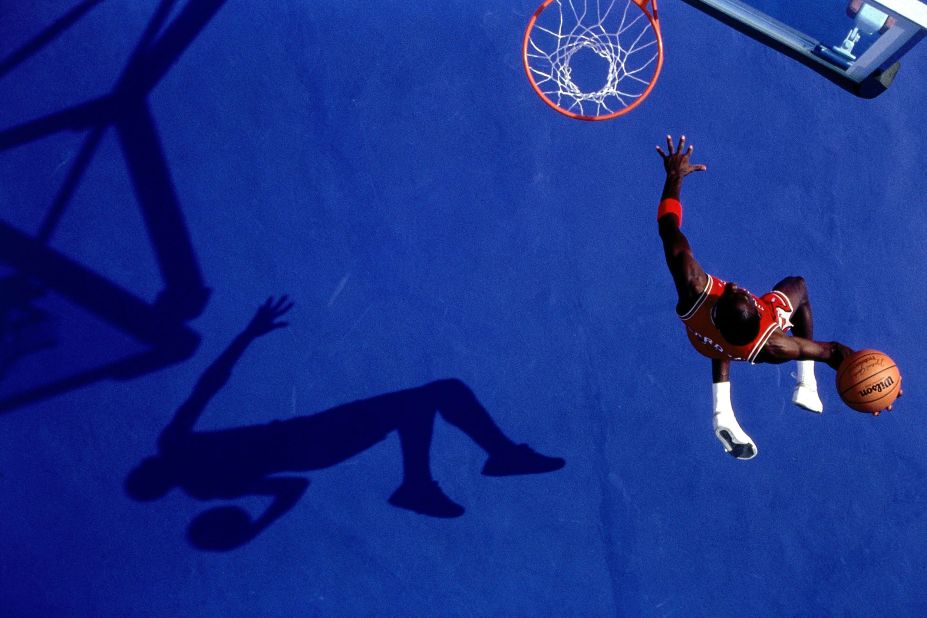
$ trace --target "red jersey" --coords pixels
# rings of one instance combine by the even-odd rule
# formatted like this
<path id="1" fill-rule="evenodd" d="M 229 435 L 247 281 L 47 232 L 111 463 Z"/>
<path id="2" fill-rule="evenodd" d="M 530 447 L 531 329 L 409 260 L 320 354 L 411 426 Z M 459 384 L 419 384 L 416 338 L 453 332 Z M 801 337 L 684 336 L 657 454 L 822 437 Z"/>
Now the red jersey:
<path id="1" fill-rule="evenodd" d="M 726 342 L 713 321 L 713 309 L 727 283 L 708 274 L 706 287 L 696 300 L 693 306 L 684 314 L 679 316 L 685 325 L 691 343 L 699 353 L 713 359 L 746 360 L 753 363 L 771 335 L 777 330 L 787 331 L 792 325 L 789 319 L 793 311 L 791 303 L 786 295 L 778 291 L 772 291 L 760 297 L 749 294 L 759 311 L 760 327 L 757 336 L 750 342 L 744 345 L 738 346 Z"/>

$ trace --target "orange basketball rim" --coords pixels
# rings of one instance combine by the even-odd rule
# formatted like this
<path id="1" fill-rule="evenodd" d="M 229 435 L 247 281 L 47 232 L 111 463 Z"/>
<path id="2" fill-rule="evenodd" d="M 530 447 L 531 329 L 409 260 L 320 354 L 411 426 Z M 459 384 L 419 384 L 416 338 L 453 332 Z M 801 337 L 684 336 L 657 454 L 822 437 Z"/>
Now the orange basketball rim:
<path id="1" fill-rule="evenodd" d="M 663 65 L 663 45 L 659 25 L 656 0 L 545 0 L 532 16 L 525 31 L 522 48 L 523 64 L 531 86 L 543 101 L 558 112 L 575 119 L 591 121 L 611 119 L 626 114 L 642 103 L 654 87 Z M 579 52 L 596 55 L 607 63 L 607 74 L 592 77 L 601 86 L 593 88 L 577 85 L 574 62 Z"/>

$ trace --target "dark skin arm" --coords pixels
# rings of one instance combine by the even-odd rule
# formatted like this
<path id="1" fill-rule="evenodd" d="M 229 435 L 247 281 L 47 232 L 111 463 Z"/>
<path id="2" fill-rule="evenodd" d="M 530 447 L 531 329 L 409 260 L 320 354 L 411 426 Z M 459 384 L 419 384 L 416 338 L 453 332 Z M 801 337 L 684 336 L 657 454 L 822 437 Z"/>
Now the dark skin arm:
<path id="1" fill-rule="evenodd" d="M 820 342 L 795 336 L 788 336 L 781 332 L 774 332 L 757 357 L 756 362 L 760 363 L 779 364 L 794 360 L 810 360 L 825 363 L 836 370 L 847 356 L 851 355 L 853 350 L 838 342 Z"/>
<path id="2" fill-rule="evenodd" d="M 666 261 L 675 285 L 678 297 L 677 310 L 683 312 L 689 308 L 706 285 L 707 276 L 695 258 L 686 237 L 680 230 L 675 217 L 667 215 L 658 219 L 658 229 L 663 244 Z M 657 152 L 662 157 L 666 174 L 666 178 L 661 199 L 680 199 L 683 180 L 689 173 L 707 170 L 705 165 L 691 164 L 689 160 L 693 149 L 691 145 L 686 149 L 686 137 L 681 135 L 678 146 L 674 148 L 672 137 L 667 135 L 667 152 L 657 145 Z"/>
<path id="3" fill-rule="evenodd" d="M 842 362 L 853 353 L 852 349 L 838 342 L 819 342 L 795 336 L 788 336 L 781 332 L 776 332 L 770 338 L 757 358 L 757 362 L 761 363 L 780 364 L 792 360 L 810 360 L 822 362 L 837 370 Z M 889 405 L 886 410 L 891 411 L 893 406 Z M 898 397 L 903 396 L 903 391 L 899 391 Z M 875 412 L 874 415 L 878 416 L 881 412 Z"/>

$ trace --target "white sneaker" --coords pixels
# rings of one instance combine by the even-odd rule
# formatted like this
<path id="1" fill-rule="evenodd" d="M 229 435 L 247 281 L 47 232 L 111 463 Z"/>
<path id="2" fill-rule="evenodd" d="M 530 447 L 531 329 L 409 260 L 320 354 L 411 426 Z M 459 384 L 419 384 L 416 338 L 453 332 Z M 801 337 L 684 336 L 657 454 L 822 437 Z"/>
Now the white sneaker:
<path id="1" fill-rule="evenodd" d="M 733 413 L 722 413 L 716 412 L 713 417 L 713 423 L 716 436 L 723 446 L 725 451 L 740 460 L 749 460 L 756 456 L 758 449 L 752 439 L 742 430 Z"/>
<path id="2" fill-rule="evenodd" d="M 819 414 L 823 413 L 823 404 L 820 399 L 816 387 L 811 387 L 799 382 L 795 388 L 792 398 L 792 403 L 797 406 L 806 410 Z"/>

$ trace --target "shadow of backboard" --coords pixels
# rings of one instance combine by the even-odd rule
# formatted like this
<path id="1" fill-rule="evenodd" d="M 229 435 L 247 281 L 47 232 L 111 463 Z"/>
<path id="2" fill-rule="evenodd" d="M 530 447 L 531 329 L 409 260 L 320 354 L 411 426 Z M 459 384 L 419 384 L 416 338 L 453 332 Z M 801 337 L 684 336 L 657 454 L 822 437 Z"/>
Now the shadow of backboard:
<path id="1" fill-rule="evenodd" d="M 83 141 L 37 232 L 29 233 L 0 219 L 0 324 L 0 413 L 106 378 L 129 378 L 188 359 L 198 346 L 199 336 L 185 323 L 201 314 L 211 293 L 203 280 L 147 97 L 224 4 L 226 0 L 188 0 L 175 12 L 176 0 L 160 0 L 113 90 L 102 96 L 0 131 L 0 153 L 63 132 L 83 133 Z M 154 302 L 147 302 L 137 294 L 49 246 L 51 238 L 106 133 L 115 131 L 163 284 Z M 24 45 L 0 61 L 0 80 L 100 4 L 99 0 L 85 0 Z"/>

